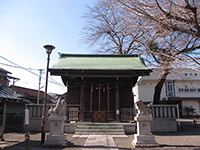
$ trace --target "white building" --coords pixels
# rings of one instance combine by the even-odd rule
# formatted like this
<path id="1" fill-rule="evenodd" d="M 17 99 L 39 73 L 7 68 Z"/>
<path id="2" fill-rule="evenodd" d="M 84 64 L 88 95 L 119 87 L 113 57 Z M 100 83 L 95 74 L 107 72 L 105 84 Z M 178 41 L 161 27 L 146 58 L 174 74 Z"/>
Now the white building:
<path id="1" fill-rule="evenodd" d="M 181 115 L 183 116 L 188 114 L 186 110 L 189 110 L 186 108 L 191 108 L 195 109 L 196 114 L 200 115 L 200 70 L 186 69 L 175 69 L 169 74 L 165 83 L 163 86 L 160 99 L 162 103 L 175 104 L 179 104 L 180 110 Z M 139 79 L 137 83 L 133 89 L 134 97 L 135 100 L 141 99 L 145 103 L 151 103 L 153 100 L 154 91 L 155 85 L 159 76 L 160 72 L 158 71 L 154 71 L 149 75 L 151 76 L 144 76 Z"/>

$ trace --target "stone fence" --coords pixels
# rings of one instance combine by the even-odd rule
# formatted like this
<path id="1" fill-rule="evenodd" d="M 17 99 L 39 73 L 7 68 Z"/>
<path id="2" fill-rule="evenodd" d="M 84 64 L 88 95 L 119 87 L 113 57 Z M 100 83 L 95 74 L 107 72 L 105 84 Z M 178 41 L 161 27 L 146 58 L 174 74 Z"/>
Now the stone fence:
<path id="1" fill-rule="evenodd" d="M 152 114 L 153 120 L 151 123 L 152 132 L 168 132 L 177 131 L 177 120 L 176 122 L 177 116 L 177 109 L 176 105 L 150 105 L 150 109 L 152 110 Z M 27 108 L 29 109 L 29 123 L 28 130 L 31 131 L 41 131 L 41 121 L 43 108 L 43 104 L 27 104 L 26 107 Z M 46 123 L 46 128 L 47 132 L 49 130 L 48 111 L 53 105 L 51 104 L 47 104 L 46 113 L 47 122 Z"/>
<path id="2" fill-rule="evenodd" d="M 150 105 L 150 108 L 152 112 L 152 117 L 155 119 L 164 118 L 173 119 L 177 118 L 177 114 L 176 111 L 177 113 L 176 109 L 176 105 Z"/>
<path id="3" fill-rule="evenodd" d="M 176 119 L 178 118 L 177 107 L 176 105 L 150 105 L 150 108 L 152 112 L 153 121 L 151 123 L 151 128 L 152 132 L 176 132 L 177 130 L 177 121 Z"/>
<path id="4" fill-rule="evenodd" d="M 28 130 L 31 131 L 41 131 L 41 124 L 43 112 L 43 104 L 26 104 L 26 109 L 29 109 L 29 123 Z M 48 120 L 48 110 L 56 104 L 51 105 L 53 104 L 46 104 L 46 119 L 47 117 L 46 124 L 46 130 L 49 131 L 50 127 L 49 129 L 49 124 L 50 124 Z"/>

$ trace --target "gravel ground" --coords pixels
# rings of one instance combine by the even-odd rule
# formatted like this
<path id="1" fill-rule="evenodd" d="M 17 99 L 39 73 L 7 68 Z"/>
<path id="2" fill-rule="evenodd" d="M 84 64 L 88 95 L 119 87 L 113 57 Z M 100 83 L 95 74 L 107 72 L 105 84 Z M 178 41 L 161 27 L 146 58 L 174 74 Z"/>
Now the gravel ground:
<path id="1" fill-rule="evenodd" d="M 182 130 L 181 132 L 165 133 L 154 133 L 156 141 L 159 143 L 160 147 L 144 148 L 146 147 L 140 148 L 135 148 L 136 150 L 151 149 L 155 149 L 159 150 L 166 149 L 170 149 L 191 150 L 195 150 L 199 149 L 200 150 L 200 125 L 199 123 L 197 129 L 193 127 L 191 118 L 190 120 L 186 119 L 187 120 L 182 120 L 181 124 Z M 66 150 L 64 149 L 71 150 L 69 149 L 75 150 L 79 150 L 83 147 L 86 140 L 86 138 L 77 138 L 71 137 L 74 135 L 72 134 L 68 134 L 67 137 L 68 141 L 67 147 L 41 147 L 40 144 L 40 133 L 30 133 L 30 150 Z M 0 147 L 1 149 L 10 150 L 24 150 L 24 134 L 22 133 L 5 133 L 4 136 L 5 141 L 0 142 Z M 134 149 L 133 145 L 131 143 L 134 137 L 133 136 L 135 135 L 128 135 L 128 137 L 126 138 L 114 138 L 114 140 L 119 149 Z"/>

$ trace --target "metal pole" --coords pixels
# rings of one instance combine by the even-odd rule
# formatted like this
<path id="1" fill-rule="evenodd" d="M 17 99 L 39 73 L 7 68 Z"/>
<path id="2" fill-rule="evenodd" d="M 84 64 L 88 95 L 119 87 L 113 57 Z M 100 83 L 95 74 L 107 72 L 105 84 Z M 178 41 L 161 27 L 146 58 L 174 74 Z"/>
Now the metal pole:
<path id="1" fill-rule="evenodd" d="M 41 145 L 44 144 L 45 139 L 45 135 L 46 121 L 46 105 L 47 93 L 48 79 L 48 74 L 49 66 L 50 54 L 48 53 L 47 63 L 46 76 L 45 90 L 43 104 L 43 110 L 42 123 L 41 128 L 42 126 L 41 141 Z"/>

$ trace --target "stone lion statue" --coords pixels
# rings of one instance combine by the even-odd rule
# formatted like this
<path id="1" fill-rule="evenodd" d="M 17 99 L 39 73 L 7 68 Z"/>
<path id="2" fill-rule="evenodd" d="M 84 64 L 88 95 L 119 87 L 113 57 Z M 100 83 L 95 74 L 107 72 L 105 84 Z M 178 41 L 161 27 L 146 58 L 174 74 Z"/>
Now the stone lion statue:
<path id="1" fill-rule="evenodd" d="M 142 101 L 143 100 L 138 100 L 136 103 L 136 108 L 138 111 L 138 116 L 145 115 L 145 116 L 149 116 L 151 113 L 151 111 L 149 107 L 145 107 Z"/>
<path id="2" fill-rule="evenodd" d="M 48 113 L 53 116 L 64 116 L 65 114 L 65 109 L 66 103 L 64 99 L 65 98 L 59 98 L 57 102 L 55 107 L 50 109 L 49 109 Z"/>

